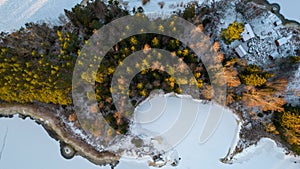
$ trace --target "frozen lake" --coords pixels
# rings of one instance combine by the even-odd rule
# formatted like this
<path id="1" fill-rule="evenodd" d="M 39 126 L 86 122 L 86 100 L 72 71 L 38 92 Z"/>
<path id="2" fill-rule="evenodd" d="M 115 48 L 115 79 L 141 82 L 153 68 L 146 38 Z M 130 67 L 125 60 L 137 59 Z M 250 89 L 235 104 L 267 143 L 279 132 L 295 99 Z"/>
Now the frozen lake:
<path id="1" fill-rule="evenodd" d="M 0 160 L 0 169 L 18 169 L 22 168 L 27 169 L 72 169 L 84 169 L 82 168 L 91 169 L 99 169 L 99 166 L 94 165 L 85 159 L 81 157 L 75 157 L 70 160 L 66 160 L 61 156 L 60 151 L 59 143 L 53 139 L 49 137 L 48 133 L 41 126 L 37 124 L 33 121 L 28 118 L 25 121 L 17 117 L 9 119 L 0 118 L 0 149 L 1 149 L 3 141 L 4 136 L 7 130 L 6 144 L 3 150 L 2 157 Z"/>
<path id="2" fill-rule="evenodd" d="M 222 163 L 218 160 L 226 156 L 229 148 L 233 147 L 236 143 L 236 137 L 238 129 L 237 119 L 230 110 L 224 108 L 223 116 L 214 133 L 205 143 L 200 143 L 199 140 L 201 132 L 204 126 L 209 113 L 217 113 L 212 110 L 220 105 L 209 103 L 204 103 L 200 101 L 184 98 L 165 96 L 157 96 L 145 102 L 137 108 L 137 113 L 150 113 L 154 114 L 158 109 L 155 107 L 164 107 L 161 114 L 155 120 L 148 123 L 141 123 L 138 127 L 139 131 L 135 132 L 145 136 L 151 136 L 155 137 L 158 133 L 162 133 L 160 135 L 171 129 L 174 123 L 185 123 L 177 120 L 181 113 L 186 114 L 197 109 L 198 111 L 198 115 L 192 128 L 188 134 L 184 136 L 182 140 L 174 148 L 175 151 L 181 159 L 177 168 L 182 169 L 194 169 L 199 167 L 204 168 L 233 169 L 251 169 L 255 168 L 274 169 L 279 169 L 284 168 L 295 169 L 300 167 L 299 163 L 295 164 L 294 162 L 300 160 L 292 157 L 285 156 L 282 149 L 277 147 L 275 142 L 269 139 L 262 139 L 259 143 L 257 147 L 254 146 L 246 150 L 246 152 L 239 155 L 232 165 Z M 144 163 L 137 164 L 129 160 L 124 158 L 119 167 L 122 169 L 125 168 L 134 168 L 145 169 L 150 168 Z M 164 167 L 170 169 L 175 167 L 169 166 L 171 165 Z M 179 130 L 177 134 L 181 134 Z M 142 127 L 146 130 L 141 130 Z"/>

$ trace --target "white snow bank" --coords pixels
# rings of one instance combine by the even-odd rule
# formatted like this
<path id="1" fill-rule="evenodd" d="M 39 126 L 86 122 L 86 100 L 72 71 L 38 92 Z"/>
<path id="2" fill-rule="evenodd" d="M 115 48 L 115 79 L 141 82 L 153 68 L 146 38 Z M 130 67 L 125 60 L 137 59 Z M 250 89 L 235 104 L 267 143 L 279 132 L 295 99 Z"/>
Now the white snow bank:
<path id="1" fill-rule="evenodd" d="M 238 163 L 244 163 L 251 160 L 252 159 L 257 159 L 263 155 L 267 155 L 270 157 L 265 159 L 267 161 L 271 159 L 273 159 L 273 162 L 281 165 L 282 167 L 280 168 L 289 168 L 287 167 L 283 167 L 284 165 L 282 164 L 289 164 L 291 161 L 292 163 L 296 162 L 300 163 L 300 159 L 295 157 L 289 156 L 287 156 L 283 153 L 286 151 L 282 148 L 279 148 L 274 140 L 267 138 L 262 138 L 258 143 L 257 145 L 253 145 L 248 148 L 244 150 L 244 152 L 235 156 L 234 161 Z M 300 164 L 296 165 L 299 166 L 299 165 Z"/>

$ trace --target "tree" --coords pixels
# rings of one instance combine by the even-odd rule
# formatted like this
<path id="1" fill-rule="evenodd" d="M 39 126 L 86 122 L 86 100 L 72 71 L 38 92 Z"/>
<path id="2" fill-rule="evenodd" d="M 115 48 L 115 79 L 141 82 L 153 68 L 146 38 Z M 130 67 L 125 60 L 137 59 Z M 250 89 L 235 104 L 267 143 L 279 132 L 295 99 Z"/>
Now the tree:
<path id="1" fill-rule="evenodd" d="M 244 26 L 243 23 L 239 23 L 236 21 L 235 21 L 229 25 L 228 28 L 222 30 L 220 36 L 227 45 L 228 45 L 232 42 L 236 40 L 242 39 L 241 38 L 241 34 L 244 30 Z"/>
<path id="2" fill-rule="evenodd" d="M 274 75 L 267 72 L 265 72 L 257 66 L 255 65 L 248 65 L 241 73 L 239 76 L 240 79 L 243 84 L 249 85 L 257 87 L 261 86 L 265 84 L 269 78 L 273 77 Z"/>
<path id="3" fill-rule="evenodd" d="M 231 66 L 227 68 L 225 66 L 224 70 L 225 68 L 224 75 L 225 73 L 226 82 L 228 87 L 237 87 L 241 84 L 240 80 L 238 76 L 238 72 L 236 70 L 233 66 Z"/>
<path id="4" fill-rule="evenodd" d="M 266 83 L 266 86 L 275 90 L 282 95 L 286 93 L 285 91 L 286 91 L 288 83 L 288 80 L 287 79 L 283 77 L 278 77 L 280 78 L 276 78 L 271 81 Z"/>
<path id="5" fill-rule="evenodd" d="M 86 6 L 79 5 L 79 4 L 74 7 L 73 7 L 71 11 L 65 10 L 65 12 L 66 16 L 70 19 L 73 25 L 86 35 L 85 39 L 87 39 L 92 35 L 94 30 L 99 28 L 113 20 L 115 18 L 119 18 L 123 16 L 128 15 L 129 13 L 126 9 L 122 9 L 119 5 L 119 2 L 115 0 L 109 0 L 108 5 L 106 5 L 103 1 L 99 0 L 96 0 L 90 3 L 89 4 L 88 2 Z"/>
<path id="6" fill-rule="evenodd" d="M 242 100 L 245 105 L 249 107 L 257 107 L 261 109 L 263 111 L 276 111 L 280 112 L 283 111 L 283 105 L 287 102 L 282 98 L 277 96 L 276 92 L 272 91 L 274 90 L 266 89 L 257 89 L 253 88 L 253 89 L 247 92 L 244 92 L 242 96 Z"/>
<path id="7" fill-rule="evenodd" d="M 183 18 L 188 20 L 192 19 L 195 15 L 195 4 L 188 4 L 183 13 Z"/>
<path id="8" fill-rule="evenodd" d="M 300 56 L 291 56 L 290 59 L 292 62 L 293 63 L 298 63 L 300 60 Z"/>
<path id="9" fill-rule="evenodd" d="M 2 101 L 11 102 L 27 103 L 37 101 L 45 103 L 51 103 L 63 105 L 68 105 L 72 103 L 72 100 L 70 96 L 71 88 L 71 80 L 72 64 L 74 64 L 76 59 L 76 54 L 79 47 L 76 34 L 66 31 L 68 30 L 62 31 L 62 27 L 51 27 L 44 23 L 39 24 L 31 23 L 27 23 L 25 28 L 23 28 L 6 36 L 1 37 L 2 43 L 0 43 L 0 67 L 1 71 L 0 76 L 0 98 Z"/>
<path id="10" fill-rule="evenodd" d="M 256 74 L 252 74 L 248 75 L 240 75 L 240 78 L 243 84 L 254 86 L 261 86 L 267 82 L 268 81 L 264 78 Z"/>
<path id="11" fill-rule="evenodd" d="M 214 97 L 214 91 L 212 86 L 210 85 L 205 85 L 204 89 L 202 91 L 202 96 L 205 98 L 203 99 L 210 100 Z"/>
<path id="12" fill-rule="evenodd" d="M 282 112 L 275 112 L 274 123 L 275 124 L 277 129 L 283 137 L 291 147 L 291 149 L 299 155 L 300 153 L 300 108 L 298 107 L 294 107 L 287 105 L 284 106 L 284 111 Z"/>

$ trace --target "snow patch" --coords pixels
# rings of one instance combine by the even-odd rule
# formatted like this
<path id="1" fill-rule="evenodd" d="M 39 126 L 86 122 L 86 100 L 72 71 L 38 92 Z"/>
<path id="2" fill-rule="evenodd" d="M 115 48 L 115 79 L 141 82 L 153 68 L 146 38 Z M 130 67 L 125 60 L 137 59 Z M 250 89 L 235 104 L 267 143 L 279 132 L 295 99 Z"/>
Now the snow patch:
<path id="1" fill-rule="evenodd" d="M 300 105 L 300 64 L 296 72 L 295 73 L 294 78 L 290 81 L 289 82 L 287 88 L 287 96 L 286 98 L 287 102 L 293 105 Z"/>

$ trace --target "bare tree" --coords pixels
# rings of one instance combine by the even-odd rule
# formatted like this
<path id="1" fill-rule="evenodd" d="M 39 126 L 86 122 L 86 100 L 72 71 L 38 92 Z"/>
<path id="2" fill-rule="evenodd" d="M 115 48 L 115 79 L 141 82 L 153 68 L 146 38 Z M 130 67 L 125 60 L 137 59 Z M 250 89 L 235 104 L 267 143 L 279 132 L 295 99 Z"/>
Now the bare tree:
<path id="1" fill-rule="evenodd" d="M 285 94 L 285 92 L 287 88 L 288 82 L 287 78 L 281 77 L 279 78 L 277 78 L 271 81 L 266 83 L 267 86 L 270 87 L 274 88 L 277 92 L 281 94 Z"/>
<path id="2" fill-rule="evenodd" d="M 274 111 L 283 111 L 283 105 L 286 103 L 284 99 L 280 97 L 279 97 L 274 93 L 273 92 L 266 89 L 262 89 L 258 90 L 254 89 L 252 91 L 243 93 L 242 100 L 246 106 L 251 107 L 259 107 L 264 111 L 269 111 L 267 110 Z"/>
<path id="3" fill-rule="evenodd" d="M 212 86 L 207 84 L 207 86 L 206 84 L 202 92 L 202 96 L 205 98 L 203 99 L 210 100 L 213 98 L 214 94 L 214 92 Z"/>
<path id="4" fill-rule="evenodd" d="M 233 66 L 229 66 L 231 67 L 225 68 L 225 76 L 228 87 L 237 87 L 241 84 L 240 80 L 238 76 L 238 72 L 236 70 Z"/>

